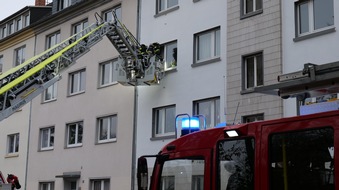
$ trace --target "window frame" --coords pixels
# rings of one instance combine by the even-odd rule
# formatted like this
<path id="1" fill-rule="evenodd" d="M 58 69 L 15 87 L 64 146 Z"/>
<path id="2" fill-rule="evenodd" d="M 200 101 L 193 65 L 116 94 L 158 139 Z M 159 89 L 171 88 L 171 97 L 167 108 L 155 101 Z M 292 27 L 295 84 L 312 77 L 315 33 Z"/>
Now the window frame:
<path id="1" fill-rule="evenodd" d="M 114 76 L 114 73 L 115 67 L 118 61 L 118 59 L 111 59 L 113 60 L 106 61 L 99 64 L 99 87 L 104 87 L 119 83 L 116 80 L 116 76 Z M 109 68 L 109 69 L 108 73 L 105 72 L 104 70 L 108 64 Z M 106 74 L 109 74 L 108 75 L 108 82 L 104 82 L 106 81 Z"/>
<path id="2" fill-rule="evenodd" d="M 85 93 L 86 89 L 86 69 L 82 69 L 69 73 L 68 88 L 68 95 L 71 96 L 79 94 Z"/>
<path id="3" fill-rule="evenodd" d="M 171 1 L 169 0 L 156 0 L 156 16 L 158 16 L 163 15 L 176 10 L 179 9 L 179 0 L 175 0 L 177 1 L 177 4 L 175 4 L 172 6 L 168 7 L 168 1 Z M 165 4 L 163 10 L 161 7 L 161 1 L 165 1 Z"/>
<path id="4" fill-rule="evenodd" d="M 246 115 L 242 116 L 242 123 L 248 123 L 257 121 L 261 121 L 264 120 L 264 113 L 257 113 L 259 114 Z"/>
<path id="5" fill-rule="evenodd" d="M 216 126 L 216 125 L 220 123 L 220 97 L 218 96 L 216 97 L 215 97 L 203 99 L 193 101 L 193 111 L 194 115 L 202 115 L 205 117 L 206 121 L 206 128 L 212 128 Z M 211 117 L 208 118 L 205 114 L 199 112 L 201 108 L 200 108 L 199 104 L 203 103 L 207 103 L 209 102 L 212 104 L 212 111 L 211 109 L 209 115 L 212 116 L 213 114 L 213 118 Z M 208 126 L 209 124 L 209 120 L 210 122 L 210 126 Z"/>
<path id="6" fill-rule="evenodd" d="M 162 139 L 175 138 L 176 129 L 175 124 L 176 106 L 175 104 L 171 104 L 173 105 L 169 105 L 155 108 L 152 109 L 152 136 L 151 140 L 157 140 Z M 166 111 L 170 109 L 174 109 L 173 127 L 173 131 L 171 132 L 164 132 L 166 131 L 166 127 L 167 119 L 171 119 L 166 117 L 167 116 Z M 161 126 L 157 125 L 159 124 L 159 114 L 161 114 Z M 160 131 L 160 133 L 156 133 L 159 131 Z"/>
<path id="7" fill-rule="evenodd" d="M 79 122 L 74 122 L 66 124 L 66 147 L 69 148 L 79 147 L 82 146 L 83 142 L 84 128 L 84 122 L 82 121 L 77 121 Z M 70 127 L 72 126 L 75 125 L 75 136 L 74 143 L 70 144 L 69 140 L 70 138 Z M 81 126 L 81 139 L 79 142 L 79 129 Z"/>
<path id="8" fill-rule="evenodd" d="M 7 155 L 14 155 L 19 153 L 20 145 L 19 147 L 20 143 L 20 134 L 18 133 L 14 133 L 16 134 L 11 134 L 7 136 Z M 12 137 L 14 137 L 13 141 L 12 138 Z"/>
<path id="9" fill-rule="evenodd" d="M 8 36 L 7 32 L 8 28 L 6 24 L 2 26 L 1 29 L 1 38 L 4 38 Z"/>
<path id="10" fill-rule="evenodd" d="M 15 67 L 25 62 L 26 58 L 25 60 L 25 53 L 26 45 L 22 45 L 24 46 L 21 46 L 15 49 L 14 52 L 14 67 Z M 19 55 L 19 53 L 22 59 L 18 62 L 17 59 L 20 58 Z"/>
<path id="11" fill-rule="evenodd" d="M 104 178 L 102 179 L 90 179 L 90 190 L 96 190 L 94 187 L 95 183 L 94 185 L 95 182 L 100 182 L 100 190 L 104 190 L 106 189 L 105 186 L 106 183 L 109 187 L 107 188 L 110 189 L 110 183 L 111 185 L 110 180 L 109 178 Z"/>
<path id="12" fill-rule="evenodd" d="M 118 118 L 117 114 L 111 114 L 113 115 L 109 115 L 100 117 L 97 118 L 97 122 L 96 133 L 97 133 L 96 142 L 97 144 L 101 144 L 115 142 L 117 141 L 118 122 Z M 102 127 L 107 127 L 107 136 L 105 139 L 101 139 L 101 132 L 102 124 L 104 119 L 108 119 L 108 125 Z M 114 130 L 115 134 L 115 137 L 110 138 L 111 130 Z M 115 123 L 111 123 L 112 120 Z"/>
<path id="13" fill-rule="evenodd" d="M 54 190 L 54 182 L 39 182 L 39 190 Z M 47 189 L 44 189 L 43 185 L 47 185 Z"/>
<path id="14" fill-rule="evenodd" d="M 116 5 L 118 6 L 115 6 L 109 9 L 107 9 L 103 11 L 102 12 L 102 17 L 106 23 L 107 22 L 114 20 L 113 19 L 113 15 L 111 16 L 112 18 L 112 20 L 109 20 L 108 15 L 109 14 L 113 12 L 111 11 L 115 11 L 119 20 L 121 21 L 122 19 L 122 6 L 120 5 Z"/>
<path id="15" fill-rule="evenodd" d="M 245 90 L 253 89 L 255 87 L 264 85 L 264 55 L 262 51 L 258 52 L 242 56 L 242 89 Z M 254 71 L 253 69 L 254 82 L 253 86 L 249 86 L 248 82 L 247 84 L 248 74 L 248 64 L 247 59 L 254 57 Z M 260 80 L 258 76 L 260 73 L 258 73 L 258 71 L 259 69 L 261 73 L 263 75 L 261 76 L 262 80 L 262 84 L 258 84 L 258 80 Z M 256 58 L 260 56 L 261 56 L 261 63 L 259 63 L 258 62 Z M 258 69 L 258 65 L 259 64 L 261 64 L 259 67 L 261 67 L 261 70 L 260 68 Z"/>
<path id="16" fill-rule="evenodd" d="M 221 60 L 221 30 L 220 26 L 219 26 L 194 34 L 194 57 L 192 67 L 211 63 L 216 62 Z M 209 40 L 210 44 L 209 53 L 209 57 L 205 58 L 199 58 L 200 56 L 200 52 L 199 54 L 200 49 L 199 42 L 200 37 L 206 35 L 210 35 L 210 39 Z"/>
<path id="17" fill-rule="evenodd" d="M 54 149 L 55 131 L 55 127 L 53 126 L 49 127 L 41 128 L 40 131 L 40 151 L 52 150 Z M 45 147 L 43 147 L 44 133 L 42 132 L 46 131 L 46 129 L 48 134 L 47 139 L 47 144 L 49 144 Z M 53 133 L 52 131 L 53 128 Z M 52 143 L 50 142 L 53 141 Z"/>
<path id="18" fill-rule="evenodd" d="M 264 6 L 263 0 L 253 0 L 253 11 L 247 12 L 246 9 L 247 1 L 249 0 L 241 0 L 240 3 L 240 19 L 244 19 L 250 17 L 260 14 L 264 13 L 263 12 L 263 4 Z M 261 8 L 256 8 L 258 7 L 257 5 L 258 1 L 261 2 Z"/>
<path id="19" fill-rule="evenodd" d="M 315 23 L 314 25 L 315 20 L 315 16 L 314 12 L 315 8 L 314 4 L 314 0 L 305 0 L 303 1 L 297 1 L 294 3 L 295 21 L 295 38 L 292 40 L 295 41 L 295 42 L 319 36 L 330 33 L 335 32 L 335 22 L 333 19 L 333 23 L 334 24 L 316 29 L 315 28 Z M 306 32 L 301 32 L 301 19 L 300 6 L 307 4 L 307 11 L 308 17 L 307 15 L 308 24 L 307 22 L 308 27 L 308 31 Z M 333 16 L 334 14 L 334 5 L 333 8 L 332 12 L 333 10 Z M 334 4 L 333 0 L 332 1 L 333 5 Z M 333 17 L 335 20 L 334 16 Z"/>
<path id="20" fill-rule="evenodd" d="M 172 41 L 165 43 L 161 45 L 161 55 L 164 61 L 164 70 L 167 71 L 172 70 L 177 68 L 177 62 L 178 55 L 177 57 L 178 51 L 177 52 L 178 47 L 177 40 L 173 40 L 175 41 Z M 172 50 L 172 55 L 169 55 L 167 50 L 171 45 L 175 45 L 175 46 Z M 171 57 L 172 61 L 170 65 L 167 62 L 167 58 L 170 57 Z M 174 49 L 176 49 L 176 59 L 173 54 L 174 54 Z M 174 59 L 174 63 L 173 61 Z"/>

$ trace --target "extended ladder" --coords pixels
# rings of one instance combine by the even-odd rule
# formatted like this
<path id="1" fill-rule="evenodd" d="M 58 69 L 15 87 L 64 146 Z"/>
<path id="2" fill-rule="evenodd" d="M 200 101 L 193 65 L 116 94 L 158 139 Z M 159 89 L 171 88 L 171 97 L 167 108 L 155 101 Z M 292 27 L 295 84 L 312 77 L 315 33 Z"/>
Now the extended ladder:
<path id="1" fill-rule="evenodd" d="M 119 20 L 115 18 L 114 22 L 95 23 L 76 34 L 70 37 L 59 44 L 32 58 L 20 65 L 7 71 L 0 76 L 0 121 L 6 118 L 30 101 L 56 82 L 61 79 L 61 72 L 68 68 L 72 64 L 80 57 L 89 51 L 91 47 L 97 43 L 105 36 L 107 36 L 119 53 L 119 59 L 115 69 L 114 74 L 118 75 L 118 82 L 125 84 L 139 85 L 144 84 L 148 85 L 153 84 L 157 84 L 161 78 L 163 73 L 161 60 L 159 56 L 150 51 L 144 52 L 139 51 L 141 47 L 135 38 Z"/>

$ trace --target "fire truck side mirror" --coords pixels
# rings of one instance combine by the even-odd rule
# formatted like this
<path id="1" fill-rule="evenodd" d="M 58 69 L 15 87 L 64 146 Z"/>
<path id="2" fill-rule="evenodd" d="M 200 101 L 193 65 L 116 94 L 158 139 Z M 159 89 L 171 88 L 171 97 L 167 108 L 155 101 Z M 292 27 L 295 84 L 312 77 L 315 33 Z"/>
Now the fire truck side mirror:
<path id="1" fill-rule="evenodd" d="M 147 159 L 144 157 L 140 157 L 139 159 L 138 157 L 137 172 L 138 190 L 147 190 L 148 188 L 148 172 Z"/>

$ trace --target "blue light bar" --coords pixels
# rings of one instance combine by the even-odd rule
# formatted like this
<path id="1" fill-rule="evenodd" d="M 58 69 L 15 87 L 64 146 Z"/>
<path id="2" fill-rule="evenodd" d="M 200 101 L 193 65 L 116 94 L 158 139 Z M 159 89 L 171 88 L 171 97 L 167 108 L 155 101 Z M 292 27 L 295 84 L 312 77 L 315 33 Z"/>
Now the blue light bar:
<path id="1" fill-rule="evenodd" d="M 190 133 L 197 131 L 201 130 L 200 129 L 200 125 L 199 118 L 195 117 L 191 117 L 193 118 L 183 118 L 181 124 L 182 129 L 181 130 L 181 136 L 183 136 Z"/>

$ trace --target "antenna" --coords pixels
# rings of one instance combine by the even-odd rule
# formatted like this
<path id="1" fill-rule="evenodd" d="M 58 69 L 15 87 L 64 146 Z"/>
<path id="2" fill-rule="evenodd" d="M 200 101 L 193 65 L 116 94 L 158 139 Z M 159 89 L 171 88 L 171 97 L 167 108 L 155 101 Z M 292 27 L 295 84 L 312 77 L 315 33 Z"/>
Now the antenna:
<path id="1" fill-rule="evenodd" d="M 235 123 L 236 117 L 238 112 L 238 108 L 239 108 L 240 103 L 239 101 L 237 107 L 236 112 L 234 117 L 233 126 Z"/>

